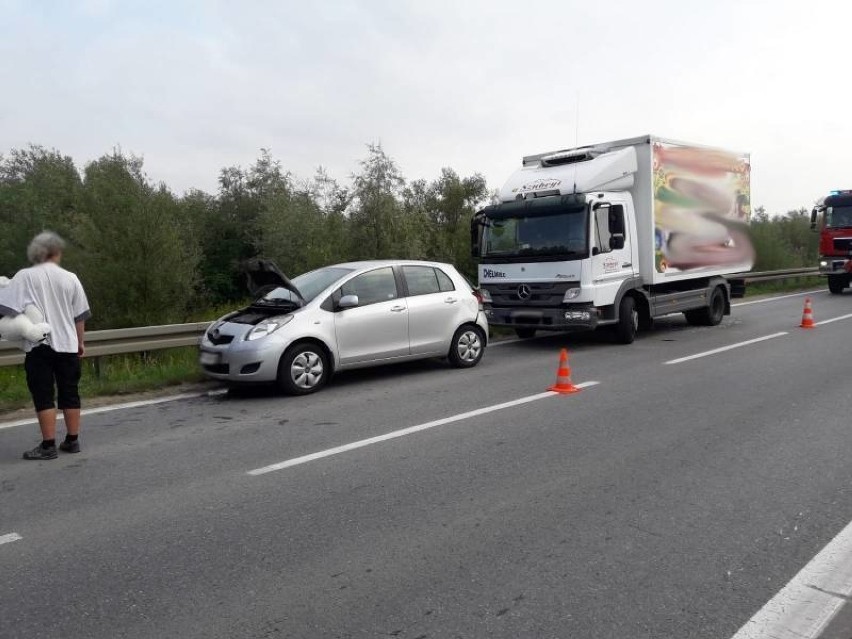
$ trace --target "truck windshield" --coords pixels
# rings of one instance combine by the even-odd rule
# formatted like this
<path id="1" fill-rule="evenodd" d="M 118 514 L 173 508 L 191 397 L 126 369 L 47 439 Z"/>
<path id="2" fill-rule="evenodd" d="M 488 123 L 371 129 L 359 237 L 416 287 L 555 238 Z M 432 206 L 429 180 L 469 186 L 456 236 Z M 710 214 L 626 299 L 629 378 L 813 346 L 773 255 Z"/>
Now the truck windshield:
<path id="1" fill-rule="evenodd" d="M 826 227 L 831 228 L 848 228 L 852 227 L 852 205 L 847 206 L 839 206 L 829 207 L 826 216 Z"/>
<path id="2" fill-rule="evenodd" d="M 506 258 L 526 256 L 535 257 L 564 257 L 568 259 L 580 259 L 587 255 L 587 215 L 585 209 L 576 209 L 562 212 L 539 215 L 530 215 L 528 211 L 517 216 L 501 217 L 494 219 L 486 219 L 484 225 L 482 257 L 495 257 Z"/>

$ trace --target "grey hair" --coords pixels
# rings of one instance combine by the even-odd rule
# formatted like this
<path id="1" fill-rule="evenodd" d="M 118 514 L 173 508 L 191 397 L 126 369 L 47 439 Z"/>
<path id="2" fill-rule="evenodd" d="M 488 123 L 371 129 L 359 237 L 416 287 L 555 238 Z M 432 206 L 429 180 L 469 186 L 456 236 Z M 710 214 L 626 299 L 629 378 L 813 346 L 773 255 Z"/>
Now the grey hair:
<path id="1" fill-rule="evenodd" d="M 44 231 L 33 238 L 27 250 L 27 257 L 32 264 L 40 264 L 62 253 L 65 247 L 65 241 L 56 233 L 49 231 Z"/>

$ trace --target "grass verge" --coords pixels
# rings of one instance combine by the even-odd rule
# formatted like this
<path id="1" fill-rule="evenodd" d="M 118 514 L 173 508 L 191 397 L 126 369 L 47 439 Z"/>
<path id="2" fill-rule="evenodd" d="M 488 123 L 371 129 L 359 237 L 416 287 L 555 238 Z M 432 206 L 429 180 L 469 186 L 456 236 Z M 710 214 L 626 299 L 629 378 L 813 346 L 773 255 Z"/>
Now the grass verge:
<path id="1" fill-rule="evenodd" d="M 156 389 L 186 383 L 202 381 L 203 377 L 199 370 L 196 347 L 184 347 L 158 351 L 84 359 L 80 390 L 83 399 L 97 396 L 120 395 Z M 30 398 L 26 383 L 23 365 L 17 366 L 0 367 L 0 411 L 8 411 L 30 406 Z"/>
<path id="2" fill-rule="evenodd" d="M 778 293 L 799 291 L 814 288 L 827 287 L 826 277 L 810 276 L 792 279 L 754 283 L 746 285 L 746 297 Z"/>

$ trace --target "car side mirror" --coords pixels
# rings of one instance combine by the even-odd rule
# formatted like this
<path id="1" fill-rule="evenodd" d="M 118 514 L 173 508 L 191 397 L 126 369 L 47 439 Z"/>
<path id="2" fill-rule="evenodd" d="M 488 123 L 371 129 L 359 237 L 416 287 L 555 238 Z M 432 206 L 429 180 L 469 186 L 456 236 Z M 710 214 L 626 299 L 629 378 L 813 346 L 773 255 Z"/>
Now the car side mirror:
<path id="1" fill-rule="evenodd" d="M 338 308 L 342 309 L 353 308 L 359 306 L 359 299 L 357 295 L 345 295 L 341 297 L 338 303 Z"/>
<path id="2" fill-rule="evenodd" d="M 610 245 L 613 250 L 619 250 L 624 248 L 625 244 L 625 239 L 624 235 L 620 234 L 613 234 L 610 239 Z"/>

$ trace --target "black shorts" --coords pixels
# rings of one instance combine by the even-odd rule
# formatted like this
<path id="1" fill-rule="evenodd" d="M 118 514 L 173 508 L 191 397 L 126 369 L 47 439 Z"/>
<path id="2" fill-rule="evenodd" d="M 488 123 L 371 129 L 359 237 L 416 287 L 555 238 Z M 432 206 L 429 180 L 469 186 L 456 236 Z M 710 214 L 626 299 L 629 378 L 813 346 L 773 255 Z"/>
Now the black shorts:
<path id="1" fill-rule="evenodd" d="M 63 409 L 78 409 L 81 405 L 78 387 L 81 374 L 81 361 L 77 353 L 58 353 L 46 345 L 41 345 L 26 354 L 24 367 L 28 386 L 37 412 L 54 408 L 54 393 L 58 390 L 58 408 Z"/>

